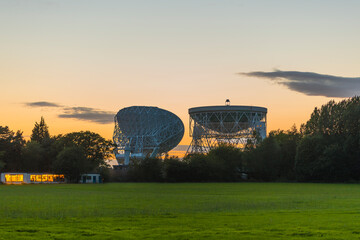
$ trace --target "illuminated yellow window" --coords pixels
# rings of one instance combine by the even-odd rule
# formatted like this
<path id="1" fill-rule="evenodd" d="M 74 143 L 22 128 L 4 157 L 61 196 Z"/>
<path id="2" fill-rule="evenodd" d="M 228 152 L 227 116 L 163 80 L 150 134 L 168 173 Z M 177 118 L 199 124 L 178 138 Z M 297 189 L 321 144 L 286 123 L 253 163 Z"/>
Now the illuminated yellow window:
<path id="1" fill-rule="evenodd" d="M 48 180 L 49 182 L 53 182 L 53 175 L 48 175 Z"/>
<path id="2" fill-rule="evenodd" d="M 5 174 L 5 181 L 7 182 L 11 182 L 11 175 L 9 174 Z"/>
<path id="3" fill-rule="evenodd" d="M 41 175 L 36 175 L 36 182 L 41 182 Z"/>
<path id="4" fill-rule="evenodd" d="M 42 182 L 46 182 L 47 180 L 47 175 L 42 175 Z"/>
<path id="5" fill-rule="evenodd" d="M 36 180 L 36 175 L 30 175 L 30 180 L 31 182 L 35 182 Z"/>
<path id="6" fill-rule="evenodd" d="M 11 180 L 9 181 L 13 182 L 17 182 L 17 175 L 11 175 Z"/>
<path id="7" fill-rule="evenodd" d="M 23 175 L 22 174 L 18 174 L 18 180 L 19 182 L 23 182 Z"/>
<path id="8" fill-rule="evenodd" d="M 23 182 L 23 174 L 5 174 L 5 178 L 6 182 Z"/>

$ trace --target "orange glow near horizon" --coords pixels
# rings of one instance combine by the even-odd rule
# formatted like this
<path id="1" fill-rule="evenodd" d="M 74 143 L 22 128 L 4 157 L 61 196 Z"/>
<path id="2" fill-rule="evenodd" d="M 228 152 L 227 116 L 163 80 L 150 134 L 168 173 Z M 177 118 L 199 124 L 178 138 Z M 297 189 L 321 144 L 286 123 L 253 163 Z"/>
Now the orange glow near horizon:
<path id="1" fill-rule="evenodd" d="M 111 140 L 113 135 L 114 127 L 114 123 L 106 124 L 99 124 L 86 121 L 58 118 L 54 109 L 30 109 L 26 108 L 23 112 L 24 117 L 21 118 L 14 110 L 9 110 L 9 114 L 3 117 L 3 123 L 8 123 L 9 128 L 13 131 L 19 130 L 23 131 L 23 135 L 28 141 L 35 123 L 40 121 L 40 117 L 44 116 L 45 121 L 49 128 L 50 135 L 66 134 L 67 133 L 79 131 L 92 131 L 98 133 L 105 138 Z M 268 108 L 267 121 L 267 132 L 274 130 L 281 129 L 285 130 L 289 129 L 295 124 L 298 129 L 302 123 L 305 123 L 309 119 L 314 107 L 318 107 L 326 103 L 328 99 L 321 97 L 308 98 L 305 96 L 301 96 L 297 105 L 291 102 L 273 99 L 273 103 L 263 104 L 252 104 L 255 106 L 263 106 Z M 187 145 L 191 143 L 191 138 L 189 135 L 189 116 L 187 110 L 189 109 L 182 107 L 178 110 L 163 106 L 161 107 L 174 113 L 180 117 L 185 127 L 185 133 L 180 145 Z M 205 104 L 198 104 L 191 107 L 201 106 L 205 106 Z M 216 104 L 207 104 L 211 106 Z M 237 106 L 242 104 L 233 104 Z M 315 98 L 317 101 L 313 101 Z"/>

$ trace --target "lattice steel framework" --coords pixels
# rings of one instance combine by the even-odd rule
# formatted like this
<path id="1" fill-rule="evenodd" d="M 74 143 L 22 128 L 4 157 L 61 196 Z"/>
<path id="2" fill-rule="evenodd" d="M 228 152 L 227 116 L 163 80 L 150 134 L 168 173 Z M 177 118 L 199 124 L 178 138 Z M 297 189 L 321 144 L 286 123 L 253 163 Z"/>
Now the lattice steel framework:
<path id="1" fill-rule="evenodd" d="M 258 138 L 264 139 L 266 136 L 266 132 L 267 118 L 266 120 L 267 109 L 262 107 L 242 106 L 209 106 L 207 107 L 200 107 L 188 109 L 190 117 L 189 119 L 190 137 L 192 137 L 192 141 L 188 149 L 187 153 L 206 153 L 220 144 L 230 144 L 242 149 L 249 140 L 252 140 L 255 144 Z"/>
<path id="2" fill-rule="evenodd" d="M 142 158 L 147 156 L 154 157 L 167 152 L 179 144 L 184 134 L 184 126 L 180 118 L 168 111 L 156 107 L 136 106 L 121 109 L 116 115 L 115 118 L 115 126 L 113 138 L 115 144 L 117 145 L 116 154 L 118 161 L 124 158 L 127 150 L 129 152 L 130 156 Z"/>

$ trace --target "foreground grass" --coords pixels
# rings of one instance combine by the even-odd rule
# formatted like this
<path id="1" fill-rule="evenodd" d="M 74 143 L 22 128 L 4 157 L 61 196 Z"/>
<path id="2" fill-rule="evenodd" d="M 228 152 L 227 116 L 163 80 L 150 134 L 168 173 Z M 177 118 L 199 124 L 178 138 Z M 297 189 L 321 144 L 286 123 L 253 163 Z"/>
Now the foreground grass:
<path id="1" fill-rule="evenodd" d="M 360 184 L 318 184 L 276 183 L 228 183 L 166 184 L 120 183 L 118 184 L 90 185 L 34 185 L 12 186 L 0 185 L 0 239 L 241 239 L 360 239 Z"/>

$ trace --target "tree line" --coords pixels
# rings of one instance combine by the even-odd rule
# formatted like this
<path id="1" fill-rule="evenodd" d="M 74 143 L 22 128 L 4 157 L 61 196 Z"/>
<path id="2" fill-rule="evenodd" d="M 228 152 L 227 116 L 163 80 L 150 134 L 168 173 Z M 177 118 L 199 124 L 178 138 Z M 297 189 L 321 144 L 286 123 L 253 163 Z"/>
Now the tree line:
<path id="1" fill-rule="evenodd" d="M 113 155 L 114 144 L 95 133 L 87 131 L 69 133 L 64 135 L 50 136 L 48 129 L 43 117 L 39 123 L 36 122 L 29 141 L 25 141 L 21 131 L 13 132 L 7 127 L 0 126 L 0 172 L 44 172 L 65 174 L 68 180 L 72 182 L 77 182 L 80 174 L 93 172 L 102 173 L 103 177 L 110 177 L 109 181 L 174 182 L 201 182 L 216 181 L 223 182 L 246 181 L 296 181 L 341 182 L 360 181 L 360 97 L 356 96 L 339 102 L 331 101 L 319 108 L 315 108 L 309 120 L 298 129 L 294 126 L 288 130 L 281 130 L 271 131 L 266 139 L 255 143 L 250 140 L 242 150 L 229 145 L 222 145 L 212 150 L 207 154 L 191 154 L 182 159 L 166 157 L 162 159 L 158 158 L 132 159 L 130 166 L 119 170 L 110 170 L 105 160 Z"/>
<path id="2" fill-rule="evenodd" d="M 88 131 L 75 132 L 63 135 L 50 136 L 48 128 L 42 116 L 40 122 L 36 122 L 29 141 L 25 140 L 21 131 L 13 132 L 6 126 L 0 126 L 0 171 L 5 172 L 28 172 L 51 173 L 64 174 L 69 182 L 78 182 L 80 175 L 84 173 L 102 173 L 105 177 L 109 167 L 105 160 L 111 156 L 114 147 L 112 142 L 105 139 L 96 133 Z"/>
<path id="3" fill-rule="evenodd" d="M 129 168 L 118 172 L 115 178 L 119 181 L 197 182 L 212 181 L 244 181 L 245 177 L 249 180 L 258 181 L 284 181 L 339 182 L 360 181 L 360 97 L 356 96 L 339 102 L 331 101 L 319 108 L 315 108 L 309 120 L 298 129 L 294 126 L 288 130 L 281 130 L 271 131 L 268 137 L 256 144 L 249 141 L 243 150 L 227 145 L 222 145 L 212 150 L 207 154 L 195 154 L 186 156 L 183 160 L 175 158 L 136 160 L 132 161 Z"/>

